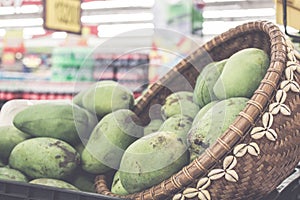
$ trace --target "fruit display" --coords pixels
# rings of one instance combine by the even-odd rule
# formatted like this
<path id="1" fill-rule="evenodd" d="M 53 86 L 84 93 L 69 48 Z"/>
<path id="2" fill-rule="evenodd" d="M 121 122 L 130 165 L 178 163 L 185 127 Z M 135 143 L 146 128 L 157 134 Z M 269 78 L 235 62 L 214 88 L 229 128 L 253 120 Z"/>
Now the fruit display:
<path id="1" fill-rule="evenodd" d="M 143 124 L 134 110 L 134 98 L 132 92 L 125 87 L 114 81 L 99 81 L 87 89 L 76 94 L 71 102 L 60 102 L 50 101 L 29 106 L 21 110 L 13 117 L 11 126 L 0 126 L 0 179 L 13 178 L 33 184 L 38 184 L 74 190 L 79 190 L 87 192 L 95 192 L 93 181 L 96 175 L 109 173 L 113 174 L 110 190 L 115 194 L 124 195 L 138 192 L 158 184 L 183 168 L 200 155 L 206 148 L 215 143 L 218 137 L 232 124 L 236 117 L 244 108 L 266 72 L 269 62 L 268 57 L 263 50 L 249 48 L 237 52 L 227 59 L 212 62 L 203 68 L 198 77 L 193 91 L 177 91 L 167 96 L 161 106 L 159 116 L 150 120 L 147 124 Z"/>

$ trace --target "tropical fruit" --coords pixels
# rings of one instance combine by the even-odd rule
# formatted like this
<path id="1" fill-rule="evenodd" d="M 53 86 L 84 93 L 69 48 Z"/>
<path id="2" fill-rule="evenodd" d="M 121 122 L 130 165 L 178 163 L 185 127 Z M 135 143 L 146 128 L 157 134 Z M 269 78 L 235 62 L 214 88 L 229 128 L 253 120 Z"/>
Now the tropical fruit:
<path id="1" fill-rule="evenodd" d="M 158 131 L 161 126 L 162 125 L 164 121 L 161 119 L 152 119 L 147 126 L 144 127 L 144 135 L 147 135 L 152 133 Z"/>
<path id="2" fill-rule="evenodd" d="M 19 130 L 13 126 L 7 125 L 9 126 L 0 126 L 0 159 L 2 159 L 5 161 L 7 161 L 10 154 L 13 148 L 19 143 L 31 137 L 31 136 Z"/>
<path id="3" fill-rule="evenodd" d="M 128 193 L 132 193 L 137 192 L 150 187 L 154 185 L 159 183 L 172 175 L 181 169 L 184 165 L 188 164 L 188 153 L 187 148 L 184 142 L 173 133 L 164 131 L 150 134 L 141 138 L 137 140 L 128 147 L 125 152 L 123 156 L 120 164 L 119 173 L 120 180 L 124 188 Z"/>
<path id="4" fill-rule="evenodd" d="M 246 97 L 250 98 L 258 87 L 261 81 L 265 75 L 267 71 L 269 64 L 269 58 L 267 54 L 263 50 L 255 48 L 247 48 L 237 52 L 228 58 L 228 59 L 221 74 L 213 88 L 213 90 L 218 99 L 224 99 L 234 97 Z"/>
<path id="5" fill-rule="evenodd" d="M 9 165 L 13 168 L 19 170 L 24 173 L 28 176 L 32 178 L 49 178 L 62 179 L 73 173 L 79 164 L 80 160 L 80 156 L 71 145 L 61 140 L 45 137 L 38 137 L 26 140 L 16 145 L 12 151 L 9 158 Z"/>
<path id="6" fill-rule="evenodd" d="M 82 106 L 91 112 L 96 113 L 100 118 L 107 114 L 120 109 L 130 109 L 133 107 L 134 101 L 133 93 L 129 89 L 124 86 L 113 81 L 99 81 L 90 89 L 86 91 L 82 98 Z"/>
<path id="7" fill-rule="evenodd" d="M 112 84 L 116 84 L 116 82 L 111 80 L 103 80 L 98 82 L 97 82 L 91 85 L 87 88 L 83 90 L 82 90 L 75 95 L 72 99 L 73 103 L 79 106 L 83 107 L 83 98 L 86 93 L 91 92 L 95 90 L 97 86 L 101 85 Z"/>
<path id="8" fill-rule="evenodd" d="M 174 133 L 178 136 L 179 139 L 180 137 L 185 144 L 187 141 L 187 134 L 191 128 L 193 119 L 187 116 L 179 114 L 175 114 L 177 115 L 174 115 L 165 120 L 163 124 L 161 126 L 159 130 L 160 131 L 166 131 Z"/>
<path id="9" fill-rule="evenodd" d="M 0 179 L 6 180 L 10 180 L 24 182 L 28 182 L 28 180 L 26 176 L 21 172 L 19 170 L 13 169 L 6 167 L 0 167 Z"/>
<path id="10" fill-rule="evenodd" d="M 167 96 L 164 104 L 161 108 L 161 114 L 164 120 L 174 115 L 178 114 L 185 115 L 192 118 L 196 115 L 199 110 L 200 109 L 198 105 L 193 102 L 193 92 L 185 91 L 179 91 L 181 92 L 176 92 L 171 94 Z"/>
<path id="11" fill-rule="evenodd" d="M 240 97 L 237 97 L 224 100 L 217 103 L 208 110 L 197 124 L 197 125 L 192 127 L 188 134 L 189 149 L 193 158 L 200 154 L 207 148 L 216 141 L 219 136 L 230 126 L 238 115 L 243 109 L 246 105 L 248 98 Z"/>
<path id="12" fill-rule="evenodd" d="M 39 178 L 37 179 L 32 180 L 28 183 L 35 184 L 49 186 L 53 187 L 66 189 L 73 190 L 78 190 L 78 188 L 77 188 L 71 184 L 65 181 L 57 179 L 47 178 Z"/>
<path id="13" fill-rule="evenodd" d="M 33 136 L 40 137 L 50 137 L 60 139 L 65 141 L 71 144 L 75 144 L 79 142 L 80 138 L 88 138 L 91 132 L 98 121 L 97 121 L 96 117 L 89 113 L 84 109 L 74 104 L 66 102 L 49 102 L 47 103 L 37 104 L 30 106 L 18 113 L 16 115 L 13 120 L 13 124 L 20 130 Z"/>
<path id="14" fill-rule="evenodd" d="M 121 195 L 125 195 L 129 194 L 123 186 L 120 180 L 119 173 L 121 172 L 117 171 L 116 172 L 114 175 L 111 188 L 112 193 Z"/>
<path id="15" fill-rule="evenodd" d="M 219 101 L 213 101 L 207 104 L 203 107 L 202 107 L 194 118 L 193 121 L 192 126 L 196 126 L 202 118 L 206 112 L 218 102 Z"/>
<path id="16" fill-rule="evenodd" d="M 86 146 L 81 155 L 82 167 L 85 171 L 95 174 L 103 173 L 111 170 L 112 169 L 118 169 L 121 158 L 125 150 L 130 144 L 143 135 L 143 127 L 139 125 L 141 124 L 140 121 L 137 117 L 131 110 L 125 109 L 121 109 L 105 115 L 94 129 Z"/>
<path id="17" fill-rule="evenodd" d="M 205 106 L 207 104 L 212 101 L 217 100 L 217 98 L 214 93 L 213 88 L 215 84 L 222 72 L 225 64 L 227 61 L 227 59 L 226 59 L 216 62 L 212 62 L 205 66 L 197 78 L 196 83 L 194 90 L 193 97 L 193 101 L 201 107 Z"/>

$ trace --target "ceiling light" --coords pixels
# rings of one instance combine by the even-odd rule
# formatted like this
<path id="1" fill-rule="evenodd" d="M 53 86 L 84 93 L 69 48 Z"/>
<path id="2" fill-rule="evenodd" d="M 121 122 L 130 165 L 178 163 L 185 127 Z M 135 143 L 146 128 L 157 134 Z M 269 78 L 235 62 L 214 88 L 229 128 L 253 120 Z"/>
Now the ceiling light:
<path id="1" fill-rule="evenodd" d="M 65 39 L 67 37 L 67 33 L 65 32 L 56 32 L 52 33 L 52 38 L 55 39 Z"/>
<path id="2" fill-rule="evenodd" d="M 39 27 L 26 27 L 28 28 L 24 28 L 23 30 L 23 34 L 24 38 L 26 36 L 39 35 L 43 35 L 47 32 L 43 29 L 45 28 Z"/>
<path id="3" fill-rule="evenodd" d="M 205 11 L 203 12 L 203 16 L 205 19 L 214 18 L 224 18 L 243 17 L 258 17 L 271 16 L 275 16 L 275 10 L 272 8 L 265 8 L 261 9 L 248 9 L 230 10 L 215 10 Z"/>
<path id="4" fill-rule="evenodd" d="M 154 4 L 155 0 L 125 0 L 127 1 L 121 0 L 111 0 L 109 1 L 96 1 L 86 2 L 82 3 L 81 7 L 83 10 L 98 9 L 103 9 L 116 8 L 135 7 L 144 7 L 151 8 Z"/>
<path id="5" fill-rule="evenodd" d="M 37 5 L 26 5 L 19 7 L 21 8 L 20 12 L 24 14 L 35 13 L 39 13 L 41 11 L 41 7 L 40 7 Z"/>
<path id="6" fill-rule="evenodd" d="M 106 23 L 123 22 L 127 22 L 146 21 L 152 21 L 154 17 L 152 13 L 130 13 L 126 14 L 114 14 L 100 15 L 84 16 L 83 15 L 81 19 L 82 23 Z"/>
<path id="7" fill-rule="evenodd" d="M 0 15 L 11 15 L 15 13 L 15 8 L 10 6 L 5 7 L 1 7 L 0 5 Z"/>
<path id="8" fill-rule="evenodd" d="M 205 3 L 215 3 L 230 2 L 241 2 L 246 0 L 204 0 Z"/>
<path id="9" fill-rule="evenodd" d="M 39 26 L 43 25 L 43 19 L 41 18 L 25 18 L 23 19 L 6 19 L 0 20 L 0 27 L 6 27 L 4 28 L 11 27 L 26 27 L 35 26 Z"/>
<path id="10" fill-rule="evenodd" d="M 20 6 L 16 7 L 9 6 L 5 7 L 1 7 L 0 5 L 0 15 L 5 15 L 22 14 L 38 13 L 43 9 L 40 6 L 36 5 L 26 5 L 19 7 Z"/>
<path id="11" fill-rule="evenodd" d="M 152 29 L 154 28 L 154 24 L 152 23 L 136 23 L 132 24 L 121 24 L 103 25 L 99 25 L 98 28 L 98 36 L 101 37 L 113 37 L 118 35 L 122 33 L 124 33 L 123 35 L 129 36 L 133 36 L 134 32 L 132 32 L 133 30 L 146 29 Z M 140 34 L 143 32 L 139 31 L 139 35 Z M 128 32 L 127 34 L 125 33 Z"/>
<path id="12" fill-rule="evenodd" d="M 0 37 L 4 37 L 6 33 L 6 30 L 4 29 L 0 29 Z"/>

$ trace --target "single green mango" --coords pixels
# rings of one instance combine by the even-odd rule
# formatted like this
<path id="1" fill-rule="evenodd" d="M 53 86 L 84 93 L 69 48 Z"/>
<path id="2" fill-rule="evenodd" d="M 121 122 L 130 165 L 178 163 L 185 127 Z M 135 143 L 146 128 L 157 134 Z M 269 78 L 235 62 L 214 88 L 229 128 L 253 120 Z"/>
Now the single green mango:
<path id="1" fill-rule="evenodd" d="M 144 127 L 144 135 L 147 135 L 155 132 L 159 130 L 159 129 L 163 123 L 163 120 L 161 119 L 152 119 L 147 126 Z"/>
<path id="2" fill-rule="evenodd" d="M 97 82 L 91 85 L 87 88 L 83 90 L 82 90 L 75 95 L 72 100 L 73 100 L 73 103 L 81 107 L 83 107 L 83 98 L 85 94 L 90 92 L 94 91 L 97 86 L 102 85 L 110 84 L 115 85 L 116 83 L 115 81 L 109 80 L 103 80 L 98 82 Z"/>
<path id="3" fill-rule="evenodd" d="M 246 104 L 249 99 L 242 97 L 237 97 L 224 100 L 217 103 L 208 110 L 201 119 L 196 125 L 192 127 L 188 134 L 189 149 L 191 153 L 191 155 L 195 153 L 196 155 L 200 155 L 203 151 L 216 141 L 218 137 L 222 135 L 234 121 L 240 112 L 245 108 Z M 192 156 L 195 157 L 195 155 Z"/>
<path id="4" fill-rule="evenodd" d="M 117 110 L 120 109 L 132 109 L 132 108 L 134 104 L 134 100 L 133 93 L 129 89 L 122 85 L 112 81 L 106 82 L 100 81 L 91 89 L 87 90 L 87 92 L 83 95 L 82 100 L 82 106 L 91 112 L 95 113 L 100 117 L 102 117 L 107 114 Z"/>
<path id="5" fill-rule="evenodd" d="M 0 179 L 5 180 L 10 180 L 24 182 L 28 182 L 28 180 L 26 176 L 21 172 L 18 170 L 6 167 L 0 167 Z"/>
<path id="6" fill-rule="evenodd" d="M 197 125 L 204 115 L 209 109 L 215 105 L 218 101 L 213 101 L 207 104 L 199 110 L 199 111 L 193 120 L 192 127 L 196 125 Z"/>
<path id="7" fill-rule="evenodd" d="M 32 178 L 54 178 L 59 179 L 64 178 L 73 173 L 78 166 L 80 161 L 80 156 L 72 146 L 65 142 L 61 140 L 56 139 L 47 137 L 39 137 L 35 138 L 28 139 L 16 145 L 13 149 L 10 155 L 9 160 L 9 164 L 12 168 L 17 169 L 24 173 L 28 176 Z"/>
<path id="8" fill-rule="evenodd" d="M 199 105 L 201 107 L 205 106 L 207 104 L 212 101 L 217 100 L 217 98 L 214 93 L 213 88 L 218 79 L 222 72 L 225 64 L 227 61 L 227 59 L 226 59 L 219 61 L 210 63 L 204 67 L 197 78 L 194 90 L 193 97 L 193 101 Z"/>
<path id="9" fill-rule="evenodd" d="M 66 189 L 71 190 L 78 190 L 78 188 L 77 188 L 71 184 L 65 181 L 56 179 L 48 178 L 40 178 L 32 180 L 28 183 L 42 185 L 53 187 Z"/>
<path id="10" fill-rule="evenodd" d="M 189 162 L 188 158 L 189 158 L 186 144 L 175 134 L 170 132 L 166 132 L 158 132 L 147 135 L 137 140 L 127 148 L 123 156 L 120 164 L 119 173 L 120 180 L 125 190 L 129 193 L 138 192 L 157 184 L 173 175 Z"/>
<path id="11" fill-rule="evenodd" d="M 125 109 L 120 109 L 104 116 L 97 125 L 93 131 L 87 144 L 81 155 L 82 164 L 82 168 L 86 171 L 90 173 L 96 174 L 108 172 L 112 169 L 118 169 L 121 158 L 125 150 L 130 144 L 143 135 L 143 128 L 138 117 L 131 110 Z"/>
<path id="12" fill-rule="evenodd" d="M 177 115 L 174 115 L 165 120 L 163 124 L 161 126 L 159 130 L 160 131 L 166 131 L 174 133 L 186 143 L 187 141 L 187 135 L 192 125 L 192 123 L 193 119 L 187 116 L 179 114 L 175 114 Z"/>
<path id="13" fill-rule="evenodd" d="M 164 104 L 161 108 L 161 114 L 164 120 L 165 120 L 170 117 L 177 114 L 185 115 L 189 117 L 194 118 L 197 113 L 200 109 L 198 105 L 193 102 L 193 92 L 185 91 L 179 91 L 181 92 L 176 92 L 168 95 Z"/>
<path id="14" fill-rule="evenodd" d="M 113 178 L 111 189 L 112 193 L 120 195 L 125 195 L 129 194 L 123 186 L 120 180 L 119 174 L 121 173 L 118 171 L 117 170 Z"/>
<path id="15" fill-rule="evenodd" d="M 213 88 L 213 90 L 218 99 L 224 99 L 234 97 L 245 97 L 250 98 L 258 87 L 261 81 L 265 75 L 269 66 L 269 58 L 267 54 L 263 50 L 255 48 L 246 48 L 235 53 L 228 59 L 220 76 Z"/>
<path id="16" fill-rule="evenodd" d="M 0 159 L 3 159 L 4 161 L 8 161 L 9 156 L 13 148 L 19 143 L 31 137 L 31 136 L 17 129 L 16 127 L 12 126 L 0 126 Z"/>
<path id="17" fill-rule="evenodd" d="M 48 102 L 30 106 L 16 114 L 13 120 L 13 124 L 20 130 L 33 136 L 38 137 L 50 137 L 60 139 L 72 144 L 78 143 L 81 138 L 88 138 L 93 129 L 98 122 L 95 115 L 90 113 L 84 109 L 74 104 L 66 102 Z"/>

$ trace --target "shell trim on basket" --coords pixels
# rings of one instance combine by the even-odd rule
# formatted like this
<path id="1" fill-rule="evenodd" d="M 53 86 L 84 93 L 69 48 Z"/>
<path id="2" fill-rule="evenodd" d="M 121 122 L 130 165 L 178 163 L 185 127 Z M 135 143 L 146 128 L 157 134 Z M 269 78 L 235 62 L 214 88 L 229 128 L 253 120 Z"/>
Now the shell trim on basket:
<path id="1" fill-rule="evenodd" d="M 286 64 L 286 68 L 284 73 L 286 80 L 284 80 L 280 83 L 280 87 L 277 91 L 275 97 L 275 102 L 271 103 L 268 108 L 268 111 L 262 115 L 262 127 L 253 127 L 250 134 L 252 140 L 248 143 L 238 144 L 233 149 L 233 155 L 229 155 L 224 158 L 223 163 L 223 169 L 213 169 L 208 172 L 207 176 L 200 179 L 196 185 L 196 188 L 189 187 L 183 190 L 182 193 L 178 193 L 173 196 L 172 200 L 185 200 L 193 198 L 198 197 L 199 200 L 211 200 L 211 196 L 208 189 L 212 182 L 220 179 L 224 177 L 226 181 L 233 182 L 238 182 L 239 177 L 234 169 L 237 164 L 238 160 L 237 159 L 244 156 L 248 153 L 252 156 L 260 156 L 260 150 L 259 145 L 256 141 L 264 137 L 264 136 L 272 142 L 277 141 L 278 135 L 272 127 L 274 119 L 274 115 L 282 114 L 283 115 L 291 115 L 291 111 L 288 105 L 284 104 L 286 100 L 287 96 L 287 92 L 300 93 L 300 87 L 295 78 L 295 73 L 300 73 L 300 65 L 297 61 L 298 55 L 294 49 L 291 42 L 288 40 L 287 45 L 288 55 L 287 53 L 288 60 Z"/>

